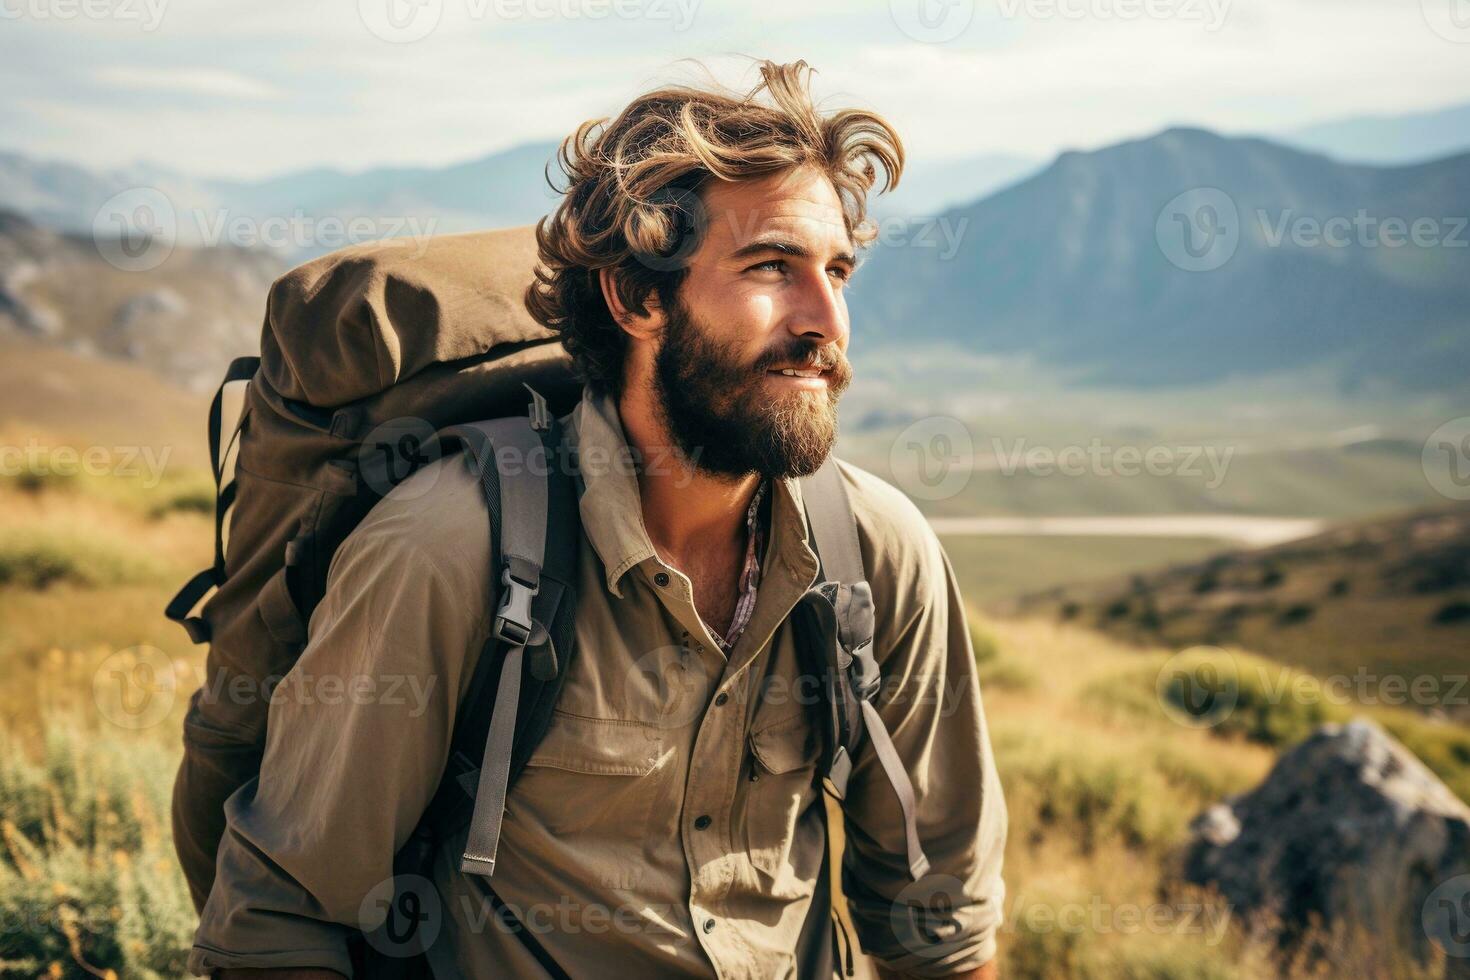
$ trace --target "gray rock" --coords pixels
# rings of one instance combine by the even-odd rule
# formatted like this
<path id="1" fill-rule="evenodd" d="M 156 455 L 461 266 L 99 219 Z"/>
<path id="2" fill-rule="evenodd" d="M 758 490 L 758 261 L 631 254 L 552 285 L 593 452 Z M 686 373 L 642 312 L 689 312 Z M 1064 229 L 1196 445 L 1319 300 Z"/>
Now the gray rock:
<path id="1" fill-rule="evenodd" d="M 1282 756 L 1260 787 L 1211 807 L 1194 820 L 1184 856 L 1183 877 L 1196 884 L 1215 886 L 1230 904 L 1237 922 L 1273 921 L 1282 948 L 1296 947 L 1313 924 L 1359 939 L 1391 961 L 1407 956 L 1421 962 L 1432 959 L 1434 944 L 1445 952 L 1446 976 L 1470 976 L 1470 809 L 1411 753 L 1372 722 L 1359 719 L 1345 725 L 1326 725 Z"/>

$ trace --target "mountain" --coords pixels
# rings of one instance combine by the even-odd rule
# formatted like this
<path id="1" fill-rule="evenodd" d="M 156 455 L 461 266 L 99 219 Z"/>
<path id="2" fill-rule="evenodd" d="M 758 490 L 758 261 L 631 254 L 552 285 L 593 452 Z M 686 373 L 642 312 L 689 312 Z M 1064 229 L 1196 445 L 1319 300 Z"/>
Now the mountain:
<path id="1" fill-rule="evenodd" d="M 112 242 L 43 228 L 25 218 L 0 212 L 0 339 L 13 338 L 113 360 L 134 362 L 175 385 L 198 392 L 214 387 L 231 357 L 257 351 L 269 285 L 287 266 L 270 252 L 230 247 L 206 249 L 176 248 L 143 267 L 119 261 Z"/>
<path id="2" fill-rule="evenodd" d="M 366 222 L 367 231 L 352 240 L 392 235 L 434 234 L 531 223 L 554 207 L 557 199 L 545 176 L 559 144 L 550 141 L 527 144 L 446 167 L 378 167 L 353 174 L 328 167 L 298 171 L 257 181 L 193 179 L 156 165 L 140 164 L 121 170 L 95 171 L 67 163 L 34 161 L 18 153 L 0 153 L 0 209 L 9 209 L 45 226 L 87 234 L 115 196 L 140 187 L 158 189 L 173 208 L 180 244 L 258 244 L 251 236 L 270 237 L 282 219 L 295 219 L 306 231 L 288 230 L 263 243 L 302 260 L 342 245 L 334 223 Z M 923 217 L 983 196 L 1038 170 L 1037 160 L 1006 154 L 987 154 L 948 162 L 912 159 L 897 191 L 873 199 L 873 216 L 884 219 Z M 560 172 L 553 167 L 550 176 L 560 181 Z"/>
<path id="3" fill-rule="evenodd" d="M 1258 139 L 1231 139 L 1198 129 L 1175 129 L 1089 153 L 1067 152 L 1038 175 L 965 207 L 944 212 L 927 232 L 880 244 L 853 280 L 854 331 L 875 346 L 944 341 L 984 354 L 1026 354 L 1084 383 L 1138 386 L 1176 385 L 1313 368 L 1328 369 L 1346 390 L 1383 382 L 1395 388 L 1462 386 L 1470 359 L 1470 235 L 1461 216 L 1470 215 L 1470 155 L 1396 169 L 1349 165 Z M 1426 219 L 1420 240 L 1442 242 L 1434 248 L 1400 242 L 1417 219 Z M 1322 226 L 1330 220 L 1333 244 L 1322 239 Z"/>
<path id="4" fill-rule="evenodd" d="M 1313 537 L 1265 549 L 1224 552 L 1208 559 L 1090 585 L 1055 589 L 1007 604 L 1007 613 L 1048 615 L 1103 630 L 1120 638 L 1179 650 L 1199 643 L 1248 649 L 1325 676 L 1341 674 L 1372 685 L 1368 693 L 1391 697 L 1389 685 L 1420 676 L 1434 686 L 1417 706 L 1401 688 L 1398 703 L 1421 707 L 1437 704 L 1470 721 L 1463 681 L 1464 651 L 1470 648 L 1470 507 L 1460 505 L 1344 524 Z"/>
<path id="5" fill-rule="evenodd" d="M 1470 151 L 1470 103 L 1427 112 L 1385 116 L 1366 115 L 1333 120 L 1277 134 L 1276 139 L 1301 149 L 1322 153 L 1343 161 L 1387 165 L 1420 162 Z"/>
<path id="6" fill-rule="evenodd" d="M 870 198 L 870 212 L 877 219 L 928 216 L 977 200 L 1036 172 L 1041 166 L 1037 160 L 1009 154 L 995 153 L 954 160 L 931 162 L 923 158 L 910 158 L 897 190 Z"/>
<path id="7" fill-rule="evenodd" d="M 167 229 L 181 246 L 220 245 L 263 246 L 301 260 L 362 240 L 405 235 L 426 235 L 530 223 L 549 210 L 555 199 L 543 173 L 557 146 L 549 142 L 523 145 L 448 167 L 379 167 L 356 173 L 324 168 L 294 172 L 258 181 L 194 179 L 155 165 L 141 164 L 125 169 L 94 171 L 64 162 L 40 162 L 17 153 L 0 153 L 0 207 L 57 230 L 88 234 L 112 209 L 129 209 L 141 188 L 162 194 L 161 210 L 172 211 Z"/>

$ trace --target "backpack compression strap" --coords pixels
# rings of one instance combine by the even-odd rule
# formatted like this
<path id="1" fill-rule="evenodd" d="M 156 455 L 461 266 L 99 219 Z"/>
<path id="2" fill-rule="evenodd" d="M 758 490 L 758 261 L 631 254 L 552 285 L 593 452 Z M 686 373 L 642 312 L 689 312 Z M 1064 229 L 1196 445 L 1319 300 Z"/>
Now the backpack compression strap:
<path id="1" fill-rule="evenodd" d="M 550 670 L 556 672 L 555 656 L 545 626 L 532 618 L 532 601 L 540 590 L 547 531 L 548 497 L 546 447 L 535 419 L 510 418 L 453 427 L 443 434 L 461 439 L 480 469 L 482 483 L 487 489 L 498 483 L 501 524 L 500 565 L 501 598 L 491 635 L 502 644 L 504 652 L 477 788 L 470 833 L 461 864 L 462 871 L 492 877 L 509 780 L 524 661 L 528 645 L 543 659 L 551 655 Z M 498 469 L 499 455 L 509 453 L 518 464 Z M 494 655 L 489 648 L 481 656 Z M 537 664 L 538 673 L 547 665 Z"/>
<path id="2" fill-rule="evenodd" d="M 930 869 L 917 833 L 915 797 L 911 780 L 873 703 L 881 685 L 880 672 L 872 651 L 874 623 L 871 589 L 865 577 L 856 521 L 835 457 L 830 455 L 816 472 L 802 480 L 802 496 L 821 567 L 818 589 L 831 606 L 837 643 L 851 661 L 838 670 L 839 682 L 847 686 L 850 700 L 858 705 L 862 732 L 850 731 L 848 725 L 838 725 L 835 730 L 846 733 L 851 743 L 837 746 L 828 775 L 840 799 L 844 798 L 857 738 L 866 733 L 897 797 L 904 819 L 909 870 L 916 881 Z"/>
<path id="3" fill-rule="evenodd" d="M 214 563 L 188 581 L 169 603 L 165 610 L 166 617 L 181 624 L 194 643 L 206 643 L 210 638 L 210 626 L 202 616 L 189 616 L 190 612 L 210 590 L 224 583 L 226 576 L 224 545 L 224 524 L 226 515 L 234 501 L 237 485 L 233 479 L 227 484 L 223 484 L 224 466 L 244 418 L 243 410 L 238 420 L 230 443 L 221 448 L 224 391 L 232 382 L 252 380 L 258 370 L 261 359 L 257 356 L 235 358 L 231 363 L 211 402 L 208 418 L 208 436 L 212 473 L 216 490 L 215 509 Z"/>

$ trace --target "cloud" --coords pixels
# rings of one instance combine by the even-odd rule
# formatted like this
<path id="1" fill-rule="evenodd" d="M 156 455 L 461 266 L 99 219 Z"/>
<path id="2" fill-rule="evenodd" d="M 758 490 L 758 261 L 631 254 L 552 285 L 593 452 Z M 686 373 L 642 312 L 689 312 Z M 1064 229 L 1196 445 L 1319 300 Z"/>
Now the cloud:
<path id="1" fill-rule="evenodd" d="M 141 66 L 114 66 L 97 70 L 93 74 L 96 81 L 104 85 L 120 87 L 131 91 L 194 95 L 230 100 L 267 100 L 281 98 L 284 93 L 268 83 L 232 71 L 203 68 L 160 69 Z"/>
<path id="2" fill-rule="evenodd" d="M 1236 132 L 1274 132 L 1345 115 L 1418 111 L 1470 99 L 1470 45 L 1450 43 L 1430 29 L 1418 1 L 1329 3 L 1319 0 L 973 0 L 972 20 L 947 43 L 923 43 L 902 28 L 896 8 L 914 0 L 811 0 L 437 0 L 438 28 L 413 43 L 389 43 L 368 28 L 361 6 L 388 0 L 194 0 L 171 4 L 157 31 L 143 33 L 130 23 L 13 19 L 0 32 L 0 92 L 5 144 L 25 152 L 115 167 L 141 155 L 202 175 L 259 176 L 318 165 L 355 170 L 378 164 L 444 165 L 533 140 L 559 139 L 584 119 L 616 112 L 634 94 L 660 82 L 692 80 L 679 58 L 699 58 L 730 84 L 748 85 L 752 75 L 737 54 L 811 62 L 823 107 L 858 104 L 882 112 L 896 124 L 914 158 L 936 161 L 998 151 L 1040 158 L 1066 148 L 1090 148 L 1185 122 Z M 1216 30 L 1187 16 L 1125 18 L 1109 13 L 1129 4 L 1226 13 Z M 19 93 L 45 92 L 51 115 L 37 116 Z"/>

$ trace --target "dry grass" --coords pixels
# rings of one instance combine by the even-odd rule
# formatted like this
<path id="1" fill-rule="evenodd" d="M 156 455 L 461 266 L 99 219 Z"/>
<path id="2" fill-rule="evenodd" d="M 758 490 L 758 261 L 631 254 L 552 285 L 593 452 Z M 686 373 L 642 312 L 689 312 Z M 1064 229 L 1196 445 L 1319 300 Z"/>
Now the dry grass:
<path id="1" fill-rule="evenodd" d="M 160 492 L 101 481 L 0 481 L 0 561 L 19 532 L 40 535 L 85 572 L 41 583 L 13 577 L 0 590 L 0 973 L 35 976 L 177 976 L 194 919 L 172 853 L 166 813 L 185 695 L 196 678 L 203 654 L 159 614 L 174 585 L 208 559 L 212 522 L 189 507 L 156 507 Z M 1174 723 L 1154 695 L 1154 680 L 1168 651 L 1136 649 L 1080 628 L 1046 621 L 986 621 L 976 616 L 975 631 L 985 703 L 1011 818 L 1006 860 L 1008 892 L 1000 941 L 1006 978 L 1242 978 L 1321 975 L 1321 966 L 1273 964 L 1215 898 L 1175 885 L 1168 871 L 1189 819 L 1210 803 L 1257 783 L 1303 724 L 1292 705 L 1251 714 L 1241 726 L 1199 730 Z M 141 660 L 174 685 L 167 703 L 141 726 L 109 709 L 110 680 Z M 1355 937 L 1336 938 L 1350 976 L 1414 977 L 1409 967 L 1383 967 L 1381 948 L 1354 951 Z M 1390 718 L 1444 772 L 1463 762 L 1458 744 L 1416 730 L 1422 719 Z M 126 571 L 100 577 L 94 566 L 109 559 Z M 198 487 L 198 476 L 171 478 L 170 488 Z"/>

